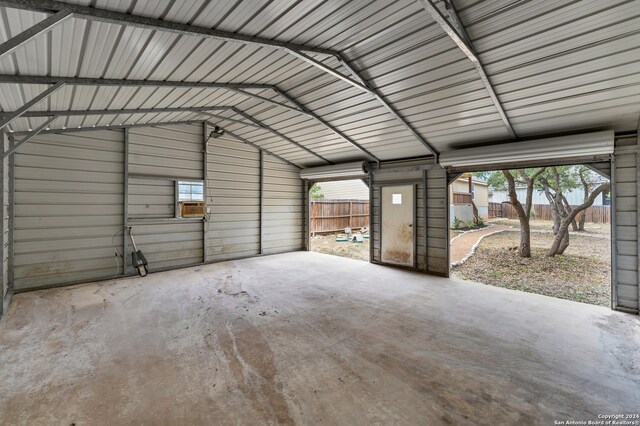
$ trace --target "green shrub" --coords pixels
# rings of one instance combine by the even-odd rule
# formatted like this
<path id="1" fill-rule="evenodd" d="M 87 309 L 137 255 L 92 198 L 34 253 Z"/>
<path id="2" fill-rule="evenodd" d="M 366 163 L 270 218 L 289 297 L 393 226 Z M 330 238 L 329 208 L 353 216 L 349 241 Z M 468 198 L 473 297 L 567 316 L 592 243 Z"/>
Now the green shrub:
<path id="1" fill-rule="evenodd" d="M 459 218 L 455 217 L 454 216 L 453 223 L 453 228 L 455 229 L 459 229 L 462 223 L 462 222 Z"/>
<path id="2" fill-rule="evenodd" d="M 471 219 L 465 222 L 466 227 L 469 228 L 473 228 L 474 224 L 473 220 Z"/>
<path id="3" fill-rule="evenodd" d="M 477 224 L 479 227 L 483 227 L 485 226 L 484 219 L 482 217 L 478 217 Z"/>

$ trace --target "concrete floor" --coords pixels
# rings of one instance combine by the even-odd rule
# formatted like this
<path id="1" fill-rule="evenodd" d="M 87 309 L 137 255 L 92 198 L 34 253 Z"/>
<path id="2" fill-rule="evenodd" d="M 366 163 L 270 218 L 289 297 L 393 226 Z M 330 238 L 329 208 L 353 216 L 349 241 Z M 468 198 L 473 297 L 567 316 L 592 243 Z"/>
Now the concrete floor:
<path id="1" fill-rule="evenodd" d="M 640 318 L 593 306 L 471 283 L 432 277 L 321 254 L 298 252 L 152 274 L 146 278 L 126 279 L 15 295 L 7 314 L 0 323 L 0 424 L 182 424 L 553 424 L 553 419 L 596 419 L 597 415 L 640 411 Z"/>

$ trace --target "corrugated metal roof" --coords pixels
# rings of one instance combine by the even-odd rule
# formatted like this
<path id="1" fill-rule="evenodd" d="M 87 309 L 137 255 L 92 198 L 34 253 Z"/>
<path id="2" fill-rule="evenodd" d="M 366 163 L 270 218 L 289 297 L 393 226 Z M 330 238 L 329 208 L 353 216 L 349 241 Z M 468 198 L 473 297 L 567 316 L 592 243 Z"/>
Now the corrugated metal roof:
<path id="1" fill-rule="evenodd" d="M 228 1 L 85 0 L 68 2 L 169 21 L 336 50 L 435 148 L 441 152 L 460 146 L 509 139 L 509 133 L 474 66 L 424 9 L 415 0 L 299 1 L 290 0 Z M 510 0 L 498 1 L 455 0 L 459 15 L 507 115 L 519 137 L 596 128 L 635 129 L 638 118 L 640 86 L 640 0 L 588 0 L 559 2 Z M 0 60 L 0 74 L 155 80 L 274 84 L 382 160 L 428 155 L 429 150 L 370 95 L 280 49 L 74 17 L 37 36 Z M 309 116 L 225 89 L 161 87 L 65 86 L 32 110 L 151 108 L 234 105 L 332 162 L 367 158 L 359 149 Z M 321 164 L 323 160 L 263 129 L 215 119 L 211 120 L 301 166 Z M 53 128 L 200 119 L 207 117 L 195 112 L 62 117 L 51 124 Z M 2 7 L 0 11 L 0 43 L 48 17 L 46 13 Z M 0 109 L 11 112 L 46 89 L 46 85 L 1 83 Z M 335 58 L 310 52 L 310 56 L 349 77 L 349 71 Z M 45 119 L 32 117 L 12 121 L 10 131 L 33 129 Z M 250 92 L 283 103 L 289 103 L 270 89 L 257 89 Z M 217 115 L 240 119 L 232 110 Z"/>

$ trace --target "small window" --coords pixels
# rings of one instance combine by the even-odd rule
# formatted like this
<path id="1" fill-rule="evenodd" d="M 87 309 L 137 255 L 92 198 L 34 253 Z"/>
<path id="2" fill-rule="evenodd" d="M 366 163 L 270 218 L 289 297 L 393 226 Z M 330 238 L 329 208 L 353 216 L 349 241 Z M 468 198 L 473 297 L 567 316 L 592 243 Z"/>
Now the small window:
<path id="1" fill-rule="evenodd" d="M 203 182 L 191 181 L 178 181 L 178 201 L 204 201 Z"/>
<path id="2" fill-rule="evenodd" d="M 392 194 L 392 204 L 397 205 L 401 205 L 402 203 L 402 194 L 400 193 L 396 193 Z"/>

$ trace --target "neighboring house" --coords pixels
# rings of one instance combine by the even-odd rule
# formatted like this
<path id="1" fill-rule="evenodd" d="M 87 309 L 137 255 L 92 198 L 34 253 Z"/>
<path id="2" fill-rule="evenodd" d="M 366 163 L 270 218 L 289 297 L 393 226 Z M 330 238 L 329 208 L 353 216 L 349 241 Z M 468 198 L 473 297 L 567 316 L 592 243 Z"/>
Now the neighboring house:
<path id="1" fill-rule="evenodd" d="M 463 174 L 449 186 L 450 208 L 450 221 L 452 222 L 456 217 L 464 222 L 474 219 L 474 204 L 477 211 L 478 216 L 484 219 L 488 219 L 489 194 L 487 182 L 470 174 Z"/>
<path id="2" fill-rule="evenodd" d="M 569 191 L 564 194 L 570 205 L 581 205 L 584 201 L 584 192 L 581 188 Z M 489 194 L 489 202 L 496 203 L 509 202 L 508 190 L 500 190 L 490 189 Z M 532 204 L 537 205 L 549 205 L 549 202 L 542 190 L 534 189 L 533 195 Z M 595 206 L 610 205 L 610 198 L 608 192 L 597 197 L 593 204 Z M 516 188 L 516 193 L 519 200 L 526 200 L 526 188 L 522 187 L 523 188 Z"/>
<path id="3" fill-rule="evenodd" d="M 362 180 L 357 179 L 353 180 L 336 181 L 326 182 L 321 182 L 317 184 L 320 188 L 319 193 L 323 195 L 325 200 L 369 200 L 369 189 Z"/>

